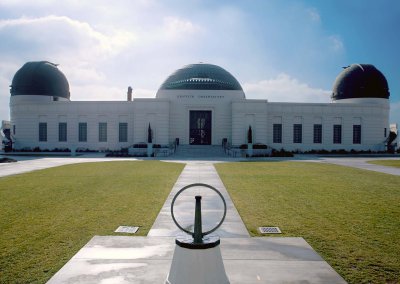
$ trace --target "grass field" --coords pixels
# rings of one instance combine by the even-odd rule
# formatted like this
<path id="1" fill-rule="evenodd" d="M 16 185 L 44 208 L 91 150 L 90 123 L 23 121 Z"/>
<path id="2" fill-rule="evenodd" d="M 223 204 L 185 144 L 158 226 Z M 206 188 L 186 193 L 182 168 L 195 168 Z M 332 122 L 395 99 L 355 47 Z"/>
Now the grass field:
<path id="1" fill-rule="evenodd" d="M 372 161 L 368 161 L 368 163 L 373 164 L 385 166 L 394 167 L 400 168 L 400 160 L 370 160 Z"/>
<path id="2" fill-rule="evenodd" d="M 68 261 L 71 257 L 95 235 L 114 235 L 113 231 L 120 225 L 131 225 L 140 226 L 137 235 L 146 235 L 168 195 L 173 185 L 183 168 L 183 164 L 167 163 L 152 161 L 143 161 L 139 162 L 122 162 L 88 163 L 64 166 L 30 173 L 0 178 L 0 283 L 44 283 Z"/>
<path id="3" fill-rule="evenodd" d="M 217 164 L 216 167 L 251 235 L 260 235 L 257 231 L 258 226 L 279 226 L 283 232 L 283 236 L 301 236 L 340 274 L 350 283 L 399 283 L 400 271 L 400 177 L 334 165 L 294 162 L 251 162 L 247 163 L 231 163 Z"/>

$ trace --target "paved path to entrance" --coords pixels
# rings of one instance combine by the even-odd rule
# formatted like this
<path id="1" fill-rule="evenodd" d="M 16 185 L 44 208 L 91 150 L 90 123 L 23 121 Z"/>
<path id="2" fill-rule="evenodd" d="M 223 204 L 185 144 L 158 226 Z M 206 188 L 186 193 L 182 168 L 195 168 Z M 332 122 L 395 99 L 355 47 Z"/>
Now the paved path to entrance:
<path id="1" fill-rule="evenodd" d="M 212 186 L 219 190 L 224 197 L 227 205 L 227 215 L 224 223 L 215 233 L 222 237 L 250 237 L 248 232 L 230 197 L 227 192 L 225 187 L 214 167 L 212 163 L 208 162 L 188 162 L 171 191 L 154 224 L 148 234 L 150 236 L 175 237 L 180 231 L 173 222 L 171 215 L 171 203 L 173 198 L 180 189 L 190 184 L 197 183 L 204 183 Z M 204 231 L 208 231 L 218 224 L 223 212 L 223 205 L 219 196 L 211 190 L 206 188 L 195 187 L 184 192 L 179 196 L 175 203 L 174 210 L 175 217 L 178 222 L 182 222 L 181 226 L 193 224 L 194 221 L 195 195 L 202 195 L 202 217 Z"/>

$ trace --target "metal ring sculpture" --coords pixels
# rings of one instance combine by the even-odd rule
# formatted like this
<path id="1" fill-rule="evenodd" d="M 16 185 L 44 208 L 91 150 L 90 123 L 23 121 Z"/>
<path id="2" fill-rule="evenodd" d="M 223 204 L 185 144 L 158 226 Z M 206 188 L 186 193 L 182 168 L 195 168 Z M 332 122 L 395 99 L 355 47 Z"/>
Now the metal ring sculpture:
<path id="1" fill-rule="evenodd" d="M 223 223 L 226 216 L 227 208 L 225 200 L 221 193 L 215 188 L 207 184 L 201 183 L 195 183 L 186 186 L 181 189 L 177 193 L 174 197 L 171 204 L 171 215 L 174 222 L 178 228 L 188 234 L 193 236 L 194 232 L 187 230 L 180 226 L 178 222 L 176 220 L 174 214 L 174 204 L 178 196 L 184 191 L 189 188 L 194 187 L 206 187 L 213 190 L 214 191 L 219 195 L 223 202 L 224 208 L 224 213 L 222 218 L 218 225 L 212 229 L 206 232 L 202 232 L 202 236 L 208 235 L 218 229 L 222 224 Z"/>

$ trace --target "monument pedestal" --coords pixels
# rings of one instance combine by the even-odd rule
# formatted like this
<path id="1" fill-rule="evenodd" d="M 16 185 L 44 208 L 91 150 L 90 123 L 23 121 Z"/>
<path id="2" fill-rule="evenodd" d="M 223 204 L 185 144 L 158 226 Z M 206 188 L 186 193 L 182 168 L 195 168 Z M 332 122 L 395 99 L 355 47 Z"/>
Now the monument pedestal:
<path id="1" fill-rule="evenodd" d="M 189 283 L 194 284 L 214 283 L 217 284 L 226 284 L 230 283 L 227 277 L 224 266 L 219 245 L 211 248 L 203 249 L 192 249 L 181 247 L 177 244 L 175 247 L 173 258 L 171 265 L 170 271 L 167 277 L 166 284 L 185 284 Z"/>
<path id="2" fill-rule="evenodd" d="M 152 156 L 153 152 L 153 145 L 152 143 L 148 143 L 147 146 L 147 156 L 150 157 Z"/>
<path id="3" fill-rule="evenodd" d="M 247 153 L 248 157 L 252 157 L 253 155 L 253 145 L 252 143 L 248 143 Z"/>

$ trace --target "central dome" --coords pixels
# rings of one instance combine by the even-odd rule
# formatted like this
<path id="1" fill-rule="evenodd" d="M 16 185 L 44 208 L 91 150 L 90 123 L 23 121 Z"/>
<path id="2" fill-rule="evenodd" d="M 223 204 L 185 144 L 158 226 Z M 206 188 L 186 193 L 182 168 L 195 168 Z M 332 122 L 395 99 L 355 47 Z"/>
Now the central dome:
<path id="1" fill-rule="evenodd" d="M 159 90 L 235 90 L 242 91 L 242 88 L 239 82 L 226 70 L 216 65 L 200 63 L 198 64 L 193 64 L 187 65 L 182 68 L 177 70 L 167 78 L 161 86 Z"/>

